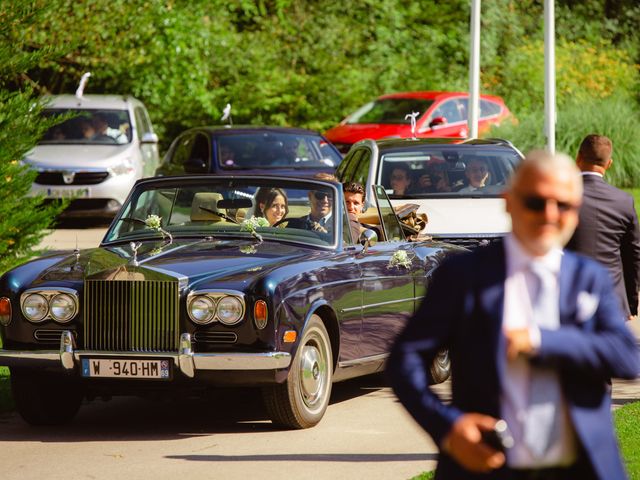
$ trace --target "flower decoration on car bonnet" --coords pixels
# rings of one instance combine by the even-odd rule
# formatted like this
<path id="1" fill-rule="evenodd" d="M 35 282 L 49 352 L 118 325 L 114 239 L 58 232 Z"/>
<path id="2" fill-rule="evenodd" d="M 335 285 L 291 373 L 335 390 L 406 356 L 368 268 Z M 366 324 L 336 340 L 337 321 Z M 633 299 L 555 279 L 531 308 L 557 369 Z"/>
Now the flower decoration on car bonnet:
<path id="1" fill-rule="evenodd" d="M 171 234 L 169 232 L 162 228 L 162 218 L 157 215 L 149 214 L 145 220 L 145 225 L 149 228 L 156 231 L 160 232 L 162 234 L 163 238 L 168 237 L 169 239 L 169 243 L 172 243 L 173 239 Z"/>
<path id="2" fill-rule="evenodd" d="M 388 263 L 388 268 L 401 267 L 410 268 L 412 261 L 407 251 L 402 249 L 394 252 Z"/>

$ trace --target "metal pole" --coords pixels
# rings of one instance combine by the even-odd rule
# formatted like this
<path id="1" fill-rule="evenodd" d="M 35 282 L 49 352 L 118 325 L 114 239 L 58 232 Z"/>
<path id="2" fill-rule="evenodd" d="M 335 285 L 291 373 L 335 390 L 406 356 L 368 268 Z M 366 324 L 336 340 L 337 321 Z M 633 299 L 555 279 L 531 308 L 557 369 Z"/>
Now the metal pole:
<path id="1" fill-rule="evenodd" d="M 480 60 L 480 27 L 481 5 L 481 0 L 472 0 L 470 26 L 470 48 L 469 93 L 468 118 L 468 129 L 470 138 L 478 138 L 479 105 Z"/>
<path id="2" fill-rule="evenodd" d="M 545 47 L 544 51 L 545 71 L 545 135 L 547 144 L 546 146 L 548 151 L 553 154 L 555 153 L 555 135 L 556 113 L 556 95 L 555 72 L 555 43 L 554 0 L 545 0 L 544 5 L 544 35 Z"/>

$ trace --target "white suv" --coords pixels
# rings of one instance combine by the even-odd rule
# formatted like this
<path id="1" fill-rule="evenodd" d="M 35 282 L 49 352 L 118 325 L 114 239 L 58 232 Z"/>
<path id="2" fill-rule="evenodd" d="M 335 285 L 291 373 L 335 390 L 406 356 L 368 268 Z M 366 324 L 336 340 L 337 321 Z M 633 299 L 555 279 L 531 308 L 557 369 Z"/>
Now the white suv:
<path id="1" fill-rule="evenodd" d="M 38 144 L 25 158 L 24 162 L 39 172 L 31 190 L 30 195 L 44 195 L 47 199 L 73 198 L 69 207 L 63 216 L 110 216 L 117 212 L 137 179 L 153 175 L 159 163 L 158 138 L 154 132 L 145 106 L 138 100 L 129 96 L 107 95 L 85 95 L 80 98 L 70 95 L 45 97 L 44 115 L 72 114 L 71 118 L 49 129 Z"/>

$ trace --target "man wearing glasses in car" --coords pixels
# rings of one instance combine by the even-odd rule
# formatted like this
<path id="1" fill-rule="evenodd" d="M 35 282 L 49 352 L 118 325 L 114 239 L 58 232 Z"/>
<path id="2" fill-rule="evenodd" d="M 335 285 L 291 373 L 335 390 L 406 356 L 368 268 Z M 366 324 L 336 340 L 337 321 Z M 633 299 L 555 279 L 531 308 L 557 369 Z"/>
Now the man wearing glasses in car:
<path id="1" fill-rule="evenodd" d="M 289 219 L 287 228 L 298 228 L 327 234 L 332 229 L 332 196 L 330 191 L 326 190 L 313 190 L 308 192 L 308 196 L 310 204 L 310 210 L 309 214 L 303 217 Z"/>

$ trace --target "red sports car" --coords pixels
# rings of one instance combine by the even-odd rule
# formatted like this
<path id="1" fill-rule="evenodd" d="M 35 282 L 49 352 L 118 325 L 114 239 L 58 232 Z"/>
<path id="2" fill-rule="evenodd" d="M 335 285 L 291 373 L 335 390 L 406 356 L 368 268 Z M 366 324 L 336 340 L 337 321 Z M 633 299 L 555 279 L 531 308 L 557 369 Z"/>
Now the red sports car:
<path id="1" fill-rule="evenodd" d="M 362 139 L 402 138 L 411 137 L 411 119 L 407 116 L 417 111 L 416 124 L 416 137 L 453 137 L 464 138 L 468 137 L 467 119 L 468 115 L 468 93 L 458 92 L 423 91 L 419 92 L 406 92 L 384 95 L 366 104 L 347 117 L 339 124 L 326 132 L 325 136 L 344 154 L 350 149 L 351 145 Z M 497 125 L 511 114 L 501 97 L 488 95 L 480 95 L 479 135 L 487 132 L 492 125 Z"/>

